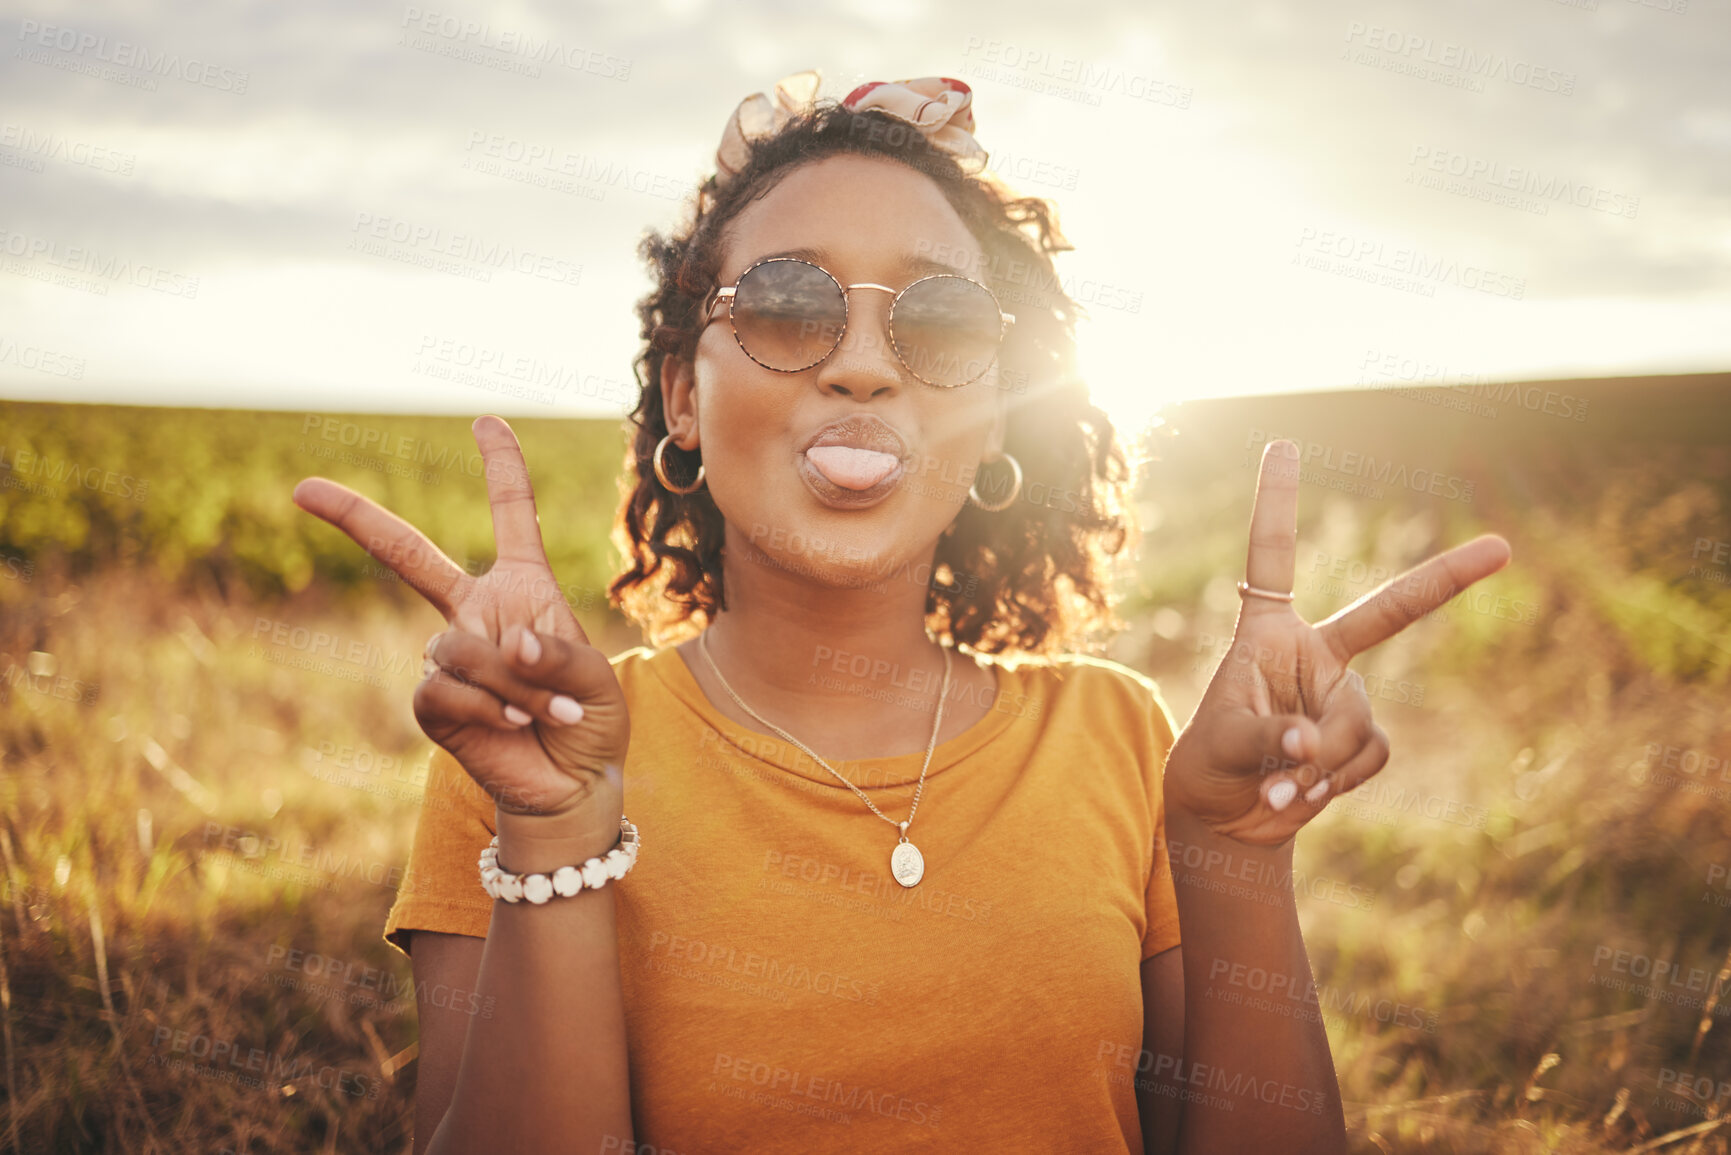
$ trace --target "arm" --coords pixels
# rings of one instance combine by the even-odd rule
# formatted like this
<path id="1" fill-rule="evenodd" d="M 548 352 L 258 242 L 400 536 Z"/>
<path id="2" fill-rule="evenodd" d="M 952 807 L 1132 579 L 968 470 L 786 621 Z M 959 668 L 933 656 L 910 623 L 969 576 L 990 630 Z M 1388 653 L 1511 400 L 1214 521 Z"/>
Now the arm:
<path id="1" fill-rule="evenodd" d="M 612 882 L 540 905 L 496 901 L 486 940 L 465 940 L 460 947 L 435 945 L 428 962 L 429 976 L 460 980 L 463 968 L 475 967 L 473 985 L 453 987 L 476 992 L 468 1014 L 424 1010 L 422 1061 L 427 1104 L 417 1090 L 415 1151 L 422 1152 L 423 1128 L 436 1123 L 424 1149 L 430 1155 L 466 1153 L 633 1150 L 624 1004 L 620 980 L 614 889 Z M 500 864 L 516 873 L 546 871 L 605 854 L 619 836 L 616 822 L 610 830 L 535 827 L 548 820 L 499 813 Z"/>
<path id="2" fill-rule="evenodd" d="M 467 1032 L 469 1004 L 445 1000 L 442 1006 L 431 995 L 439 991 L 475 992 L 485 938 L 421 930 L 410 932 L 411 963 L 416 991 L 428 993 L 416 1003 L 419 1031 L 414 1098 L 414 1129 L 412 1155 L 424 1155 L 450 1103 Z"/>
<path id="3" fill-rule="evenodd" d="M 1177 1151 L 1272 1150 L 1296 1153 L 1345 1151 L 1344 1115 L 1326 1033 L 1313 1001 L 1268 989 L 1279 981 L 1302 992 L 1314 992 L 1291 882 L 1293 841 L 1274 848 L 1251 846 L 1212 832 L 1192 816 L 1174 808 L 1167 817 L 1171 844 L 1200 850 L 1202 862 L 1221 864 L 1215 870 L 1175 871 L 1175 891 L 1184 935 L 1181 984 L 1183 1002 L 1180 1083 L 1196 1094 L 1184 1104 Z M 1244 977 L 1257 970 L 1275 979 L 1251 982 Z"/>
<path id="4" fill-rule="evenodd" d="M 1182 1110 L 1176 1073 L 1177 1063 L 1183 1056 L 1185 1022 L 1183 946 L 1176 946 L 1145 959 L 1140 968 L 1144 1010 L 1143 1053 L 1149 1056 L 1147 1071 L 1138 1071 L 1135 1084 L 1145 1155 L 1174 1155 Z M 1166 1056 L 1172 1061 L 1155 1064 L 1154 1056 Z"/>
<path id="5" fill-rule="evenodd" d="M 526 463 L 510 426 L 489 414 L 472 426 L 484 461 L 498 560 L 484 576 L 472 576 L 408 523 L 353 490 L 322 478 L 306 478 L 294 490 L 297 504 L 341 529 L 440 610 L 448 628 L 429 639 L 413 711 L 424 732 L 452 755 L 495 804 L 500 866 L 515 873 L 548 872 L 604 855 L 619 838 L 630 717 L 624 695 L 607 658 L 588 642 L 547 562 Z M 494 902 L 487 936 L 478 947 L 434 943 L 424 963 L 430 977 L 473 978 L 460 1001 L 463 1022 L 436 1004 L 451 991 L 426 991 L 426 1103 L 417 1103 L 416 1150 L 442 1154 L 526 1155 L 553 1150 L 634 1150 L 613 882 L 544 904 Z"/>
<path id="6" fill-rule="evenodd" d="M 1342 1105 L 1302 938 L 1292 886 L 1293 836 L 1331 801 L 1382 770 L 1390 744 L 1373 719 L 1362 677 L 1347 667 L 1352 658 L 1395 634 L 1510 560 L 1507 542 L 1491 534 L 1440 554 L 1312 627 L 1291 606 L 1295 570 L 1299 458 L 1296 444 L 1276 439 L 1265 450 L 1252 516 L 1241 609 L 1227 657 L 1216 670 L 1190 722 L 1171 747 L 1163 782 L 1167 844 L 1156 849 L 1170 858 L 1183 942 L 1184 1042 L 1178 1076 L 1186 1093 L 1176 1149 L 1186 1155 L 1224 1150 L 1346 1151 Z"/>
<path id="7" fill-rule="evenodd" d="M 1304 999 L 1290 1004 L 1297 1017 L 1287 1018 L 1209 997 L 1238 989 L 1217 980 L 1234 972 L 1211 960 L 1233 958 L 1272 974 L 1301 975 L 1307 986 L 1310 973 L 1292 899 L 1289 874 L 1278 874 L 1284 880 L 1285 904 L 1277 909 L 1243 898 L 1224 898 L 1192 882 L 1174 881 L 1186 943 L 1144 960 L 1141 969 L 1144 1006 L 1144 1043 L 1135 1085 L 1146 1155 L 1172 1155 L 1176 1152 L 1234 1150 L 1339 1151 L 1344 1144 L 1344 1121 L 1327 1039 L 1318 1016 L 1303 1015 Z M 1190 822 L 1175 827 L 1174 841 L 1233 856 L 1235 874 L 1267 878 L 1279 867 L 1265 855 L 1245 855 L 1240 844 L 1230 849 L 1208 841 Z M 1277 895 L 1283 887 L 1274 886 L 1263 897 Z M 1230 1111 L 1218 1105 L 1222 1100 L 1234 1103 Z M 1279 858 L 1290 859 L 1290 842 Z M 1249 1091 L 1253 1078 L 1260 1094 Z"/>

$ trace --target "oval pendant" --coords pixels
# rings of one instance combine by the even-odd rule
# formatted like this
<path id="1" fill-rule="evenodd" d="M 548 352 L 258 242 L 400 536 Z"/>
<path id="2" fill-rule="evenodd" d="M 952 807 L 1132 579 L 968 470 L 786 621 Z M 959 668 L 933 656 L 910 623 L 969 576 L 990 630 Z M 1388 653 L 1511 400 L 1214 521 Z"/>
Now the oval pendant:
<path id="1" fill-rule="evenodd" d="M 910 842 L 901 842 L 895 847 L 891 857 L 891 871 L 896 881 L 905 887 L 911 887 L 917 884 L 923 876 L 924 866 L 922 853 Z"/>

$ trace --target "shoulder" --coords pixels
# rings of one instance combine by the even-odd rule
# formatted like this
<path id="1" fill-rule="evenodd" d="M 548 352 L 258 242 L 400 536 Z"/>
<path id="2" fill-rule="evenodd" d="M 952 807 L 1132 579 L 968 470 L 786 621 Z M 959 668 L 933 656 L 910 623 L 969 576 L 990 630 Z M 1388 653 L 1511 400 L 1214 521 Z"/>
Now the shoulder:
<path id="1" fill-rule="evenodd" d="M 1109 688 L 1126 693 L 1157 693 L 1157 685 L 1152 678 L 1131 667 L 1109 659 L 1077 653 L 1063 653 L 1041 658 L 1024 658 L 1015 663 L 1019 668 L 1062 683 L 1084 685 L 1095 688 Z"/>
<path id="2" fill-rule="evenodd" d="M 1049 708 L 1061 712 L 1073 712 L 1114 729 L 1146 730 L 1151 724 L 1162 745 L 1169 745 L 1173 739 L 1172 715 L 1154 678 L 1120 662 L 1090 655 L 1065 653 L 1037 658 L 1025 657 L 1000 661 L 1000 665 L 1028 684 L 1028 692 L 1049 703 Z"/>
<path id="3" fill-rule="evenodd" d="M 672 646 L 659 649 L 644 645 L 637 645 L 624 650 L 608 659 L 611 666 L 622 687 L 629 696 L 647 680 L 657 679 L 657 670 L 663 668 L 668 659 L 679 660 Z"/>
<path id="4" fill-rule="evenodd" d="M 635 645 L 621 651 L 608 659 L 629 707 L 634 710 L 640 708 L 658 709 L 683 703 L 701 714 L 705 711 L 704 700 L 676 645 L 663 646 Z"/>
<path id="5" fill-rule="evenodd" d="M 1103 696 L 1128 703 L 1145 703 L 1160 696 L 1157 683 L 1149 676 L 1131 667 L 1109 659 L 1076 653 L 1064 653 L 1043 657 L 1023 657 L 993 661 L 1034 684 L 1043 684 L 1056 692 L 1076 695 Z"/>
<path id="6" fill-rule="evenodd" d="M 618 676 L 624 676 L 628 672 L 635 672 L 640 670 L 661 651 L 639 644 L 624 650 L 608 659 Z"/>

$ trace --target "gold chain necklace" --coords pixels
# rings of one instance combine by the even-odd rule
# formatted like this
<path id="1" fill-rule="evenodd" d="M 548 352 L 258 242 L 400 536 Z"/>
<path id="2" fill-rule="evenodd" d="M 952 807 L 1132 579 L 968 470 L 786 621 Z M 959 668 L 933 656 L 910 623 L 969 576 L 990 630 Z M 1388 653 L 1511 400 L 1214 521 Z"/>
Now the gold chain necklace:
<path id="1" fill-rule="evenodd" d="M 916 811 L 926 775 L 937 741 L 951 677 L 951 650 L 944 646 L 944 676 L 933 729 L 908 819 L 899 823 L 883 814 L 861 790 L 845 778 L 807 746 L 785 730 L 764 718 L 743 701 L 720 672 L 708 648 L 708 632 L 707 628 L 699 637 L 699 646 L 717 680 L 739 706 L 754 718 L 799 748 L 861 798 L 874 814 L 899 828 L 900 837 L 891 857 L 891 873 L 898 883 L 909 888 L 917 884 L 923 876 L 924 864 L 922 853 L 908 840 L 907 831 Z"/>

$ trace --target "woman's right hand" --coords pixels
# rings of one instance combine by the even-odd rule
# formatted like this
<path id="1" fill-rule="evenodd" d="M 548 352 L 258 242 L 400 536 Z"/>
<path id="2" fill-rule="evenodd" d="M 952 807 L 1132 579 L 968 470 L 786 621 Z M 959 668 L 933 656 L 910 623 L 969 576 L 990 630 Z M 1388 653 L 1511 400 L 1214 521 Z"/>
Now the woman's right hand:
<path id="1" fill-rule="evenodd" d="M 439 669 L 416 688 L 413 708 L 424 733 L 452 754 L 496 803 L 503 822 L 565 832 L 594 831 L 597 845 L 612 846 L 623 806 L 621 769 L 629 742 L 629 721 L 623 693 L 608 659 L 590 643 L 565 600 L 545 555 L 526 464 L 514 433 L 502 418 L 485 414 L 472 427 L 483 458 L 496 542 L 497 563 L 482 577 L 467 573 L 413 526 L 355 491 L 322 477 L 306 477 L 294 489 L 295 504 L 338 527 L 423 596 L 445 617 L 449 627 L 428 644 Z"/>

